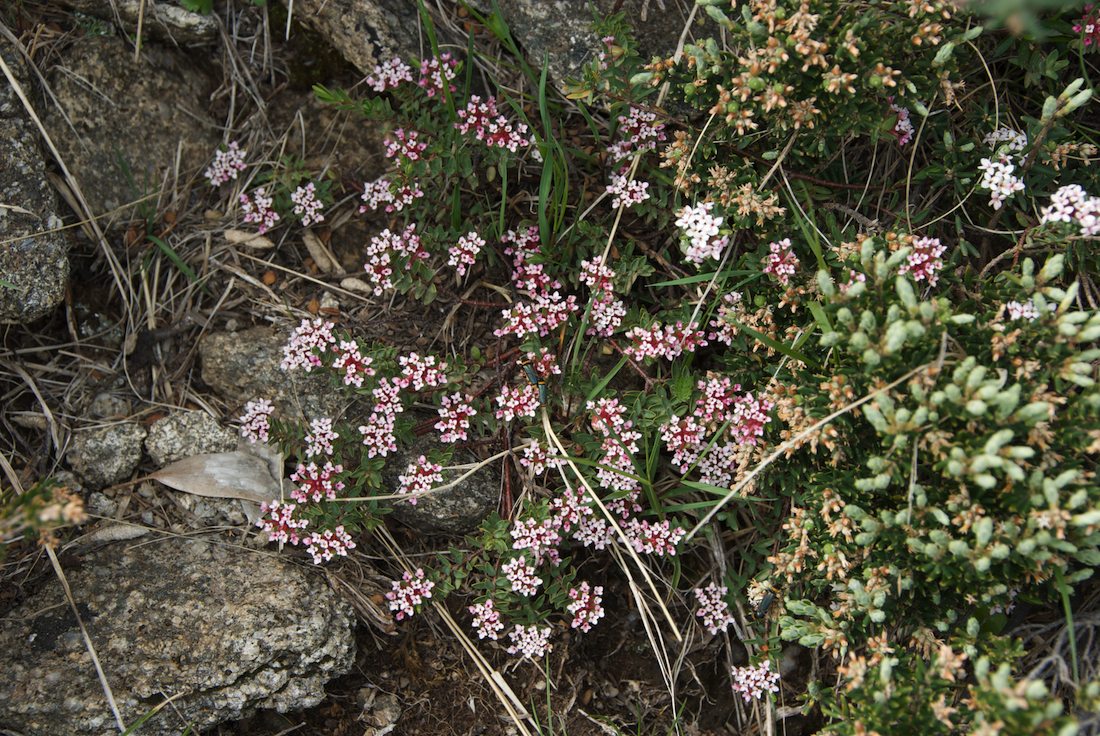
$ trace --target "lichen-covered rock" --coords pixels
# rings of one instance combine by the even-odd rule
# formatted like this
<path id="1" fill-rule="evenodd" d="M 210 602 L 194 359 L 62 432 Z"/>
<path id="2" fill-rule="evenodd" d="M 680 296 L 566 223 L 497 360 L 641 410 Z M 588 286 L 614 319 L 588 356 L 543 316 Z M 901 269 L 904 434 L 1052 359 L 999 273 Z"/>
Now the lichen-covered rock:
<path id="1" fill-rule="evenodd" d="M 151 544 L 106 546 L 66 565 L 66 576 L 126 725 L 132 724 L 169 696 L 181 695 L 140 728 L 142 736 L 178 736 L 190 724 L 192 733 L 249 715 L 257 709 L 296 710 L 314 706 L 324 698 L 324 683 L 348 671 L 354 661 L 353 614 L 349 604 L 338 599 L 319 577 L 277 556 L 249 552 L 218 541 L 167 537 Z M 0 678 L 0 724 L 28 736 L 107 736 L 118 732 L 76 621 L 56 579 L 0 622 L 0 651 L 5 652 L 4 676 Z"/>
<path id="2" fill-rule="evenodd" d="M 218 24 L 213 14 L 194 13 L 170 2 L 150 0 L 62 0 L 63 4 L 77 10 L 113 23 L 120 21 L 127 32 L 136 34 L 140 18 L 142 31 L 156 39 L 190 45 L 215 43 L 218 38 Z"/>
<path id="3" fill-rule="evenodd" d="M 340 51 L 347 60 L 365 73 L 373 69 L 376 63 L 396 54 L 410 60 L 419 54 L 420 44 L 417 4 L 408 0 L 295 0 L 294 7 L 295 19 L 315 29 L 327 42 Z"/>
<path id="4" fill-rule="evenodd" d="M 0 323 L 30 321 L 45 315 L 63 300 L 69 273 L 68 247 L 57 211 L 58 203 L 48 180 L 38 140 L 38 132 L 13 87 L 4 79 L 0 86 L 0 166 L 0 202 L 8 206 L 0 207 Z M 30 89 L 22 60 L 9 45 L 2 44 L 0 52 L 22 88 L 29 94 Z"/>
<path id="5" fill-rule="evenodd" d="M 128 478 L 139 464 L 142 454 L 142 444 L 148 432 L 136 422 L 124 422 L 96 429 L 80 431 L 74 434 L 67 458 L 73 470 L 90 489 L 97 489 L 117 483 Z"/>
<path id="6" fill-rule="evenodd" d="M 283 358 L 283 349 L 291 330 L 278 331 L 262 327 L 235 332 L 209 334 L 200 342 L 201 378 L 222 397 L 242 408 L 247 401 L 262 397 L 272 401 L 279 416 L 298 419 L 336 416 L 340 406 L 339 394 L 331 389 L 326 377 L 316 372 L 309 374 L 299 371 L 285 372 L 278 367 Z"/>
<path id="7" fill-rule="evenodd" d="M 200 171 L 208 165 L 220 140 L 216 132 L 220 125 L 207 111 L 207 101 L 215 86 L 199 64 L 183 51 L 146 43 L 135 62 L 133 49 L 119 37 L 87 36 L 77 39 L 57 69 L 48 78 L 61 110 L 50 104 L 42 120 L 96 215 L 111 212 L 161 189 L 164 173 L 174 168 L 179 146 L 182 171 Z"/>
<path id="8" fill-rule="evenodd" d="M 464 535 L 474 532 L 496 507 L 500 497 L 500 464 L 496 463 L 485 467 L 451 488 L 419 497 L 415 505 L 402 501 L 394 501 L 393 517 L 418 531 L 428 534 Z M 404 473 L 409 463 L 416 461 L 422 454 L 427 455 L 433 447 L 442 447 L 435 435 L 426 435 L 410 448 L 390 456 L 383 472 L 383 480 L 390 493 L 396 493 L 399 486 L 398 476 Z M 453 463 L 473 463 L 476 459 L 467 453 L 456 453 Z M 444 483 L 449 483 L 460 475 L 456 472 L 444 473 Z"/>
<path id="9" fill-rule="evenodd" d="M 234 432 L 219 425 L 217 421 L 204 412 L 198 411 L 182 411 L 174 413 L 155 422 L 150 426 L 145 441 L 146 451 L 155 464 L 160 467 L 184 458 L 200 454 L 226 452 L 236 449 L 237 440 Z"/>

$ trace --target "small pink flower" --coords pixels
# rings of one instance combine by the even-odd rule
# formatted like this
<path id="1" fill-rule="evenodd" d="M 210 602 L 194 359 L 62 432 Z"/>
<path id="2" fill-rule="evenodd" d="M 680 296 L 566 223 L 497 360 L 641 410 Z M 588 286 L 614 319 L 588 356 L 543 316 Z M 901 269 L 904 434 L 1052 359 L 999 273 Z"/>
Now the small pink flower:
<path id="1" fill-rule="evenodd" d="M 281 370 L 287 371 L 300 368 L 308 373 L 314 368 L 322 365 L 320 355 L 327 351 L 329 346 L 337 342 L 332 333 L 335 324 L 318 318 L 312 321 L 304 319 L 283 348 L 284 358 L 280 365 Z"/>
<path id="2" fill-rule="evenodd" d="M 637 553 L 642 554 L 654 554 L 658 556 L 676 556 L 676 546 L 685 535 L 686 531 L 680 527 L 672 528 L 668 520 L 654 523 L 645 520 L 631 519 L 622 529 Z"/>
<path id="3" fill-rule="evenodd" d="M 374 70 L 364 79 L 374 92 L 384 92 L 388 89 L 396 88 L 403 82 L 413 82 L 412 70 L 403 60 L 396 56 L 376 66 Z"/>
<path id="4" fill-rule="evenodd" d="M 394 612 L 397 621 L 413 616 L 424 602 L 432 597 L 431 592 L 435 585 L 432 581 L 427 578 L 422 568 L 418 568 L 415 573 L 405 572 L 401 581 L 392 581 L 392 590 L 385 595 L 389 603 L 390 610 Z"/>
<path id="5" fill-rule="evenodd" d="M 239 196 L 239 202 L 244 213 L 243 222 L 257 224 L 257 232 L 262 235 L 276 225 L 280 218 L 273 205 L 273 197 L 268 195 L 265 188 L 261 187 L 254 190 L 251 197 L 243 193 Z"/>
<path id="6" fill-rule="evenodd" d="M 647 328 L 637 326 L 628 331 L 624 336 L 633 343 L 623 351 L 636 360 L 643 360 L 647 358 L 661 358 L 673 360 L 685 352 L 694 352 L 696 348 L 708 344 L 704 333 L 694 321 L 686 325 L 680 320 L 673 325 L 662 325 L 658 322 Z"/>
<path id="7" fill-rule="evenodd" d="M 293 212 L 300 217 L 302 226 L 305 227 L 325 221 L 322 213 L 323 203 L 317 198 L 316 187 L 313 182 L 309 182 L 304 186 L 300 186 L 292 193 L 291 198 L 294 205 Z"/>
<path id="8" fill-rule="evenodd" d="M 793 251 L 791 242 L 788 237 L 776 242 L 769 243 L 769 253 L 765 259 L 766 265 L 763 272 L 774 276 L 779 283 L 784 286 L 788 285 L 791 277 L 795 272 L 799 264 L 799 260 Z"/>
<path id="9" fill-rule="evenodd" d="M 470 398 L 459 393 L 445 396 L 441 399 L 441 405 L 438 411 L 441 420 L 433 426 L 441 433 L 440 440 L 445 443 L 450 443 L 467 440 L 470 426 L 470 418 L 476 415 L 477 411 L 469 404 Z"/>
<path id="10" fill-rule="evenodd" d="M 518 625 L 508 634 L 513 643 L 506 651 L 510 654 L 519 654 L 526 658 L 534 660 L 542 657 L 553 648 L 549 643 L 549 638 L 552 630 L 549 626 L 540 629 L 536 626 Z"/>
<path id="11" fill-rule="evenodd" d="M 353 549 L 357 546 L 341 524 L 331 530 L 326 530 L 321 533 L 314 532 L 306 541 L 308 545 L 307 552 L 312 556 L 314 564 L 319 564 L 329 561 L 337 556 L 347 556 L 349 550 Z"/>
<path id="12" fill-rule="evenodd" d="M 556 447 L 552 445 L 545 446 L 537 440 L 533 441 L 523 448 L 523 455 L 519 461 L 521 466 L 529 469 L 534 476 L 542 475 L 548 468 L 560 466 L 561 461 L 557 456 L 558 452 Z"/>
<path id="13" fill-rule="evenodd" d="M 651 198 L 647 190 L 649 183 L 644 181 L 632 180 L 621 174 L 614 174 L 611 178 L 611 183 L 607 185 L 606 192 L 612 196 L 611 205 L 614 210 L 623 207 L 627 208 Z"/>
<path id="14" fill-rule="evenodd" d="M 763 699 L 768 692 L 774 693 L 778 692 L 779 673 L 770 671 L 770 661 L 766 660 L 756 667 L 735 667 L 731 670 L 732 686 L 734 692 L 741 694 L 746 703 L 754 699 Z"/>
<path id="15" fill-rule="evenodd" d="M 397 157 L 403 161 L 412 162 L 420 160 L 427 147 L 426 143 L 419 141 L 419 132 L 414 130 L 406 131 L 400 128 L 393 131 L 393 137 L 384 141 L 386 158 L 392 158 Z"/>
<path id="16" fill-rule="evenodd" d="M 500 408 L 495 411 L 496 418 L 508 422 L 520 417 L 534 417 L 540 404 L 538 387 L 530 383 L 526 383 L 517 388 L 506 385 L 502 387 L 501 392 L 497 397 L 496 401 Z"/>
<path id="17" fill-rule="evenodd" d="M 528 518 L 524 520 L 517 520 L 510 533 L 513 539 L 512 548 L 516 550 L 530 550 L 534 557 L 537 564 L 542 564 L 544 558 L 556 564 L 558 557 L 557 546 L 562 542 L 561 537 L 553 522 L 549 519 L 539 522 L 532 518 Z"/>
<path id="18" fill-rule="evenodd" d="M 215 158 L 210 167 L 206 170 L 205 175 L 211 186 L 218 186 L 228 181 L 237 179 L 239 173 L 246 168 L 245 162 L 246 152 L 240 149 L 238 142 L 234 141 L 229 143 L 226 150 L 215 151 Z"/>
<path id="19" fill-rule="evenodd" d="M 296 518 L 294 514 L 296 508 L 296 504 L 273 501 L 274 502 L 261 504 L 261 518 L 257 520 L 256 526 L 261 528 L 272 542 L 297 545 L 300 541 L 299 533 L 308 526 L 308 520 Z"/>
<path id="20" fill-rule="evenodd" d="M 396 383 L 402 388 L 410 388 L 414 391 L 421 391 L 426 388 L 433 388 L 447 385 L 447 364 L 440 362 L 433 356 L 429 355 L 422 357 L 415 351 L 406 356 L 400 356 L 398 360 L 402 368 L 401 378 L 396 379 Z"/>
<path id="21" fill-rule="evenodd" d="M 938 272 L 943 268 L 943 263 L 940 258 L 947 248 L 937 238 L 921 237 L 913 240 L 912 250 L 906 261 L 897 271 L 901 274 L 909 273 L 915 282 L 926 281 L 929 286 L 935 286 L 938 281 Z"/>
<path id="22" fill-rule="evenodd" d="M 473 617 L 472 626 L 476 629 L 479 639 L 486 639 L 497 640 L 500 632 L 504 629 L 504 625 L 500 620 L 500 613 L 494 609 L 494 603 L 492 599 L 486 599 L 483 603 L 471 605 L 467 608 Z"/>
<path id="23" fill-rule="evenodd" d="M 635 153 L 655 150 L 658 143 L 666 139 L 663 123 L 656 123 L 656 115 L 637 107 L 631 106 L 628 115 L 618 117 L 618 140 L 607 149 L 612 162 L 622 161 Z"/>
<path id="24" fill-rule="evenodd" d="M 367 423 L 358 428 L 362 436 L 362 444 L 367 446 L 367 458 L 385 457 L 391 453 L 397 452 L 398 448 L 394 431 L 394 412 L 380 412 L 376 410 L 369 415 Z"/>
<path id="25" fill-rule="evenodd" d="M 448 86 L 450 92 L 456 92 L 456 86 L 449 83 L 456 78 L 457 61 L 453 59 L 450 53 L 444 51 L 439 58 L 422 61 L 420 68 L 419 86 L 424 89 L 429 99 L 437 94 L 442 95 L 444 84 Z"/>
<path id="26" fill-rule="evenodd" d="M 337 493 L 345 488 L 345 483 L 333 479 L 344 470 L 341 464 L 334 465 L 330 462 L 326 462 L 324 466 L 320 468 L 314 463 L 307 465 L 299 464 L 295 472 L 291 474 L 290 480 L 298 485 L 290 494 L 300 504 L 311 502 L 317 503 L 325 499 L 330 500 L 335 500 Z"/>
<path id="27" fill-rule="evenodd" d="M 472 266 L 476 261 L 477 256 L 486 243 L 476 232 L 470 232 L 458 239 L 458 243 L 450 248 L 448 265 L 456 267 L 456 271 L 459 276 L 465 276 L 468 266 Z"/>
<path id="28" fill-rule="evenodd" d="M 586 633 L 604 616 L 605 612 L 602 603 L 603 586 L 597 586 L 591 588 L 587 582 L 582 582 L 578 587 L 570 589 L 569 596 L 573 602 L 568 605 L 568 610 L 574 617 L 570 628 L 577 628 Z"/>
<path id="29" fill-rule="evenodd" d="M 331 455 L 333 451 L 333 442 L 340 437 L 333 429 L 333 420 L 329 418 L 318 418 L 311 421 L 310 430 L 304 438 L 307 445 L 305 452 L 307 457 L 311 458 L 318 455 Z"/>
<path id="30" fill-rule="evenodd" d="M 538 576 L 536 568 L 529 563 L 525 557 L 519 556 L 503 564 L 501 569 L 511 584 L 511 590 L 525 596 L 530 597 L 536 595 L 538 588 L 544 581 Z"/>
<path id="31" fill-rule="evenodd" d="M 715 635 L 727 629 L 734 621 L 729 609 L 728 605 L 724 599 L 728 592 L 726 587 L 720 587 L 712 582 L 705 588 L 695 588 L 694 593 L 699 605 L 696 615 L 703 618 L 703 622 L 709 633 Z"/>
<path id="32" fill-rule="evenodd" d="M 266 443 L 269 438 L 270 425 L 269 423 L 270 417 L 274 410 L 272 403 L 266 399 L 261 398 L 247 403 L 245 407 L 245 413 L 238 419 L 241 423 L 240 435 L 253 443 L 259 442 Z"/>
<path id="33" fill-rule="evenodd" d="M 371 366 L 373 359 L 369 356 L 363 356 L 357 343 L 353 341 L 341 341 L 338 348 L 334 351 L 337 356 L 332 366 L 334 370 L 343 371 L 343 381 L 345 385 L 361 388 L 365 378 L 374 376 L 376 372 Z"/>
<path id="34" fill-rule="evenodd" d="M 417 496 L 430 492 L 434 486 L 443 483 L 442 466 L 429 461 L 425 455 L 420 455 L 415 462 L 409 463 L 404 474 L 398 477 L 399 484 L 398 493 L 411 496 L 408 500 L 409 505 L 417 505 Z"/>

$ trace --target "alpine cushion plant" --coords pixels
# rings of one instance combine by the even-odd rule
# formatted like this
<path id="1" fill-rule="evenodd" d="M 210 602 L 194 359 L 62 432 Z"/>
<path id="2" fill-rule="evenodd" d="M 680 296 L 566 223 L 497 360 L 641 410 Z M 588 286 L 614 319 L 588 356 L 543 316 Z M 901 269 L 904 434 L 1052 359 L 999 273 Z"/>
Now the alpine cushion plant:
<path id="1" fill-rule="evenodd" d="M 387 598 L 398 621 L 453 598 L 480 645 L 532 660 L 561 655 L 565 633 L 589 634 L 622 614 L 623 595 L 610 560 L 683 584 L 661 600 L 711 648 L 728 647 L 727 696 L 758 710 L 800 698 L 836 733 L 1005 733 L 1062 728 L 1086 693 L 1028 679 L 1003 613 L 1016 602 L 1068 598 L 1100 560 L 1095 459 L 1100 443 L 1094 238 L 1099 233 L 1096 173 L 1081 165 L 1082 83 L 1039 73 L 1040 93 L 984 99 L 962 92 L 986 83 L 987 56 L 998 70 L 1023 62 L 986 37 L 966 9 L 942 3 L 706 2 L 698 4 L 714 36 L 687 44 L 678 58 L 643 60 L 615 17 L 601 29 L 602 49 L 569 89 L 585 113 L 572 116 L 565 102 L 511 97 L 507 85 L 476 89 L 463 59 L 442 52 L 419 63 L 393 58 L 369 74 L 367 101 L 321 89 L 322 97 L 386 123 L 386 172 L 348 193 L 371 232 L 362 260 L 366 281 L 381 301 L 402 294 L 472 306 L 476 288 L 498 294 L 485 322 L 498 344 L 428 356 L 364 342 L 332 322 L 305 320 L 288 340 L 283 369 L 325 375 L 347 400 L 344 415 L 289 423 L 259 399 L 245 408 L 241 434 L 288 448 L 296 491 L 266 508 L 261 524 L 273 541 L 302 546 L 321 563 L 347 554 L 398 505 L 413 504 L 455 481 L 454 453 L 475 450 L 521 484 L 465 542 L 398 571 Z M 268 228 L 325 215 L 305 204 L 322 179 L 278 172 L 253 190 L 246 216 Z M 780 677 L 781 651 L 792 642 L 814 649 L 820 671 L 804 688 Z M 388 487 L 381 472 L 416 434 L 432 433 L 438 446 L 406 453 Z M 565 159 L 581 185 L 565 190 L 553 171 Z"/>

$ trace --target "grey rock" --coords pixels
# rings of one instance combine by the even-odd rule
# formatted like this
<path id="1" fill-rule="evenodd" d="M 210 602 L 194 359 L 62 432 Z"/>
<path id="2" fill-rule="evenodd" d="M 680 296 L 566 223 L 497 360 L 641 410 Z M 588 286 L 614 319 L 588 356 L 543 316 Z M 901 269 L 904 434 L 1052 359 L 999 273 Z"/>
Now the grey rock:
<path id="1" fill-rule="evenodd" d="M 294 18 L 316 30 L 351 63 L 366 74 L 379 62 L 395 54 L 407 59 L 420 55 L 420 43 L 417 4 L 411 0 L 294 0 Z"/>
<path id="2" fill-rule="evenodd" d="M 549 78 L 560 84 L 567 78 L 578 76 L 583 65 L 592 60 L 603 46 L 599 38 L 591 29 L 595 16 L 604 17 L 614 10 L 615 0 L 597 0 L 594 4 L 589 0 L 501 0 L 500 9 L 513 34 L 537 69 L 546 57 Z M 679 0 L 625 0 L 622 8 L 637 40 L 643 58 L 672 55 L 687 19 L 687 12 Z M 646 19 L 641 19 L 643 5 L 646 9 Z"/>
<path id="3" fill-rule="evenodd" d="M 88 35 L 76 41 L 60 64 L 50 71 L 48 79 L 62 110 L 51 105 L 42 119 L 66 163 L 78 181 L 92 209 L 98 214 L 112 212 L 161 189 L 165 173 L 174 169 L 178 146 L 181 151 L 181 169 L 185 172 L 199 172 L 208 165 L 219 142 L 217 134 L 218 124 L 206 111 L 206 102 L 215 86 L 194 58 L 184 52 L 151 44 L 144 45 L 139 59 L 135 61 L 132 48 L 119 38 Z"/>
<path id="4" fill-rule="evenodd" d="M 75 433 L 66 458 L 73 470 L 90 489 L 99 489 L 119 482 L 129 477 L 136 468 L 142 457 L 142 443 L 146 436 L 146 429 L 134 422 L 123 423 Z"/>
<path id="5" fill-rule="evenodd" d="M 226 452 L 236 449 L 237 441 L 235 433 L 219 425 L 217 421 L 204 412 L 198 411 L 180 411 L 154 422 L 150 427 L 145 442 L 145 449 L 155 464 L 160 467 L 184 458 L 200 454 Z"/>
<path id="6" fill-rule="evenodd" d="M 415 530 L 428 534 L 464 535 L 474 532 L 485 518 L 495 509 L 499 501 L 501 480 L 498 463 L 485 467 L 453 487 L 440 492 L 419 497 L 415 506 L 402 500 L 395 503 L 393 517 Z M 387 463 L 383 472 L 383 481 L 388 489 L 397 489 L 399 485 L 398 476 L 404 473 L 408 465 L 422 454 L 426 455 L 433 447 L 440 448 L 444 447 L 434 435 L 426 435 L 406 450 L 397 452 Z M 452 464 L 475 462 L 475 458 L 467 452 L 455 452 Z M 444 483 L 449 483 L 460 475 L 456 471 L 450 474 L 444 473 Z"/>
<path id="7" fill-rule="evenodd" d="M 0 202 L 8 206 L 0 207 L 0 323 L 29 321 L 44 316 L 63 300 L 69 273 L 68 244 L 62 232 L 57 200 L 48 180 L 38 140 L 38 132 L 13 87 L 0 74 L 0 162 Z M 32 91 L 21 59 L 7 43 L 0 45 L 0 53 L 28 97 Z"/>
<path id="8" fill-rule="evenodd" d="M 215 333 L 205 336 L 199 346 L 202 379 L 221 396 L 243 408 L 247 401 L 262 397 L 273 401 L 277 415 L 298 420 L 337 416 L 341 407 L 339 393 L 332 391 L 326 377 L 317 373 L 306 374 L 301 371 L 285 372 L 278 367 L 283 358 L 283 347 L 291 332 L 290 328 L 278 331 L 269 328 L 259 327 L 236 332 Z"/>
<path id="9" fill-rule="evenodd" d="M 213 540 L 167 537 L 152 543 L 110 545 L 86 554 L 76 566 L 70 560 L 65 573 L 126 725 L 131 724 L 169 696 L 182 694 L 139 729 L 142 736 L 178 736 L 190 722 L 194 732 L 248 716 L 260 708 L 285 712 L 314 706 L 324 698 L 324 683 L 350 670 L 354 660 L 353 613 L 317 576 L 276 556 L 253 553 Z M 5 652 L 5 674 L 0 680 L 0 723 L 27 736 L 107 736 L 118 732 L 76 622 L 59 584 L 53 580 L 0 623 L 0 651 Z"/>
<path id="10" fill-rule="evenodd" d="M 112 22 L 121 22 L 123 28 L 130 34 L 136 34 L 140 16 L 143 34 L 159 40 L 191 45 L 214 43 L 218 37 L 218 27 L 214 16 L 190 12 L 179 6 L 164 1 L 144 0 L 61 0 L 64 4 L 75 10 Z"/>

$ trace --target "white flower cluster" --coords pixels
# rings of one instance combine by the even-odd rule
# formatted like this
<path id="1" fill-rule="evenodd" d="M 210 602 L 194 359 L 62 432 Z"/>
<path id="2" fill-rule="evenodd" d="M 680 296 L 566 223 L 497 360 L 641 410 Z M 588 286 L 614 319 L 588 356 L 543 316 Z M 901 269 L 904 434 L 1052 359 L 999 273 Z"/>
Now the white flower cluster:
<path id="1" fill-rule="evenodd" d="M 1008 144 L 1001 148 L 1013 153 L 1021 152 L 1026 146 L 1027 142 L 1027 138 L 1026 134 L 1003 125 L 1002 127 L 988 134 L 983 138 L 983 142 L 987 145 L 993 146 L 996 150 L 1001 143 Z"/>
<path id="2" fill-rule="evenodd" d="M 680 210 L 675 224 L 683 230 L 683 235 L 691 242 L 686 254 L 686 260 L 699 266 L 708 256 L 717 260 L 728 241 L 726 237 L 718 238 L 719 228 L 725 218 L 713 216 L 710 212 L 713 207 L 714 202 L 703 202 L 693 207 L 685 206 Z"/>
<path id="3" fill-rule="evenodd" d="M 1079 226 L 1082 235 L 1095 237 L 1100 235 L 1100 197 L 1090 197 L 1084 189 L 1077 184 L 1060 187 L 1051 197 L 1050 205 L 1041 209 L 1041 224 L 1056 222 L 1073 223 Z"/>
<path id="4" fill-rule="evenodd" d="M 996 159 L 982 158 L 979 167 L 983 174 L 979 187 L 990 191 L 990 205 L 995 209 L 1000 209 L 1004 201 L 1018 191 L 1025 189 L 1023 181 L 1014 175 L 1015 165 L 1007 155 L 1002 155 Z"/>

